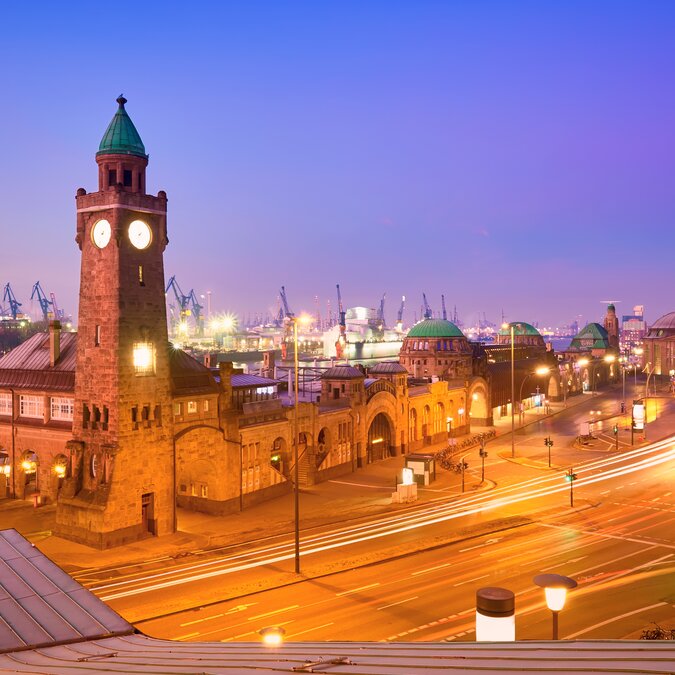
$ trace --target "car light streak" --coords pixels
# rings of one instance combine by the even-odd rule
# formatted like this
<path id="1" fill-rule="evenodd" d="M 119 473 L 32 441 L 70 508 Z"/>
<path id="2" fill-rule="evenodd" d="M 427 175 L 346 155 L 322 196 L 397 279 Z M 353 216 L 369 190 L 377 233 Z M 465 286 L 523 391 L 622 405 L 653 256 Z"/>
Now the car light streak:
<path id="1" fill-rule="evenodd" d="M 343 527 L 331 532 L 305 537 L 300 554 L 305 556 L 398 534 L 515 504 L 528 500 L 569 490 L 560 479 L 560 473 L 542 477 L 538 477 L 486 493 L 478 494 L 450 504 L 437 504 L 429 508 L 382 518 L 351 527 Z M 131 581 L 121 581 L 92 587 L 94 591 L 112 591 L 101 598 L 108 601 L 254 568 L 288 560 L 294 557 L 291 542 L 284 542 L 276 545 L 242 553 L 222 559 L 190 565 L 178 570 L 163 571 Z M 574 466 L 578 479 L 576 489 L 657 466 L 675 458 L 675 448 L 671 438 L 624 454 L 620 457 L 602 458 Z M 635 462 L 622 466 L 626 461 L 637 458 Z M 135 585 L 127 590 L 121 588 Z"/>

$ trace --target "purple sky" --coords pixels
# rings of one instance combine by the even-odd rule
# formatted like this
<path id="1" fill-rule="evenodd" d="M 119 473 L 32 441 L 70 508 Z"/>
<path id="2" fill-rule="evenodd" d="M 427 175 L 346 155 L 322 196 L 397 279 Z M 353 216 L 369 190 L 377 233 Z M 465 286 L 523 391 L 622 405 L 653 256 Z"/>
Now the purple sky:
<path id="1" fill-rule="evenodd" d="M 334 301 L 335 282 L 340 282 L 346 304 L 376 306 L 387 291 L 387 318 L 392 322 L 402 293 L 407 296 L 410 322 L 425 290 L 434 309 L 440 309 L 441 292 L 467 323 L 480 314 L 550 324 L 597 320 L 605 313 L 601 300 L 616 299 L 619 315 L 643 302 L 649 321 L 675 308 L 672 274 L 675 237 L 675 4 L 671 2 L 375 2 L 124 3 L 14 3 L 3 6 L 0 22 L 2 109 L 0 116 L 0 284 L 9 281 L 28 311 L 31 285 L 38 280 L 74 313 L 79 279 L 79 252 L 75 244 L 74 194 L 78 186 L 96 190 L 95 152 L 122 91 L 149 154 L 148 189 L 168 191 L 170 245 L 164 258 L 167 278 L 174 273 L 184 290 L 213 291 L 213 308 L 241 312 L 275 310 L 278 287 L 285 284 L 293 310 L 314 309 L 313 296 Z"/>

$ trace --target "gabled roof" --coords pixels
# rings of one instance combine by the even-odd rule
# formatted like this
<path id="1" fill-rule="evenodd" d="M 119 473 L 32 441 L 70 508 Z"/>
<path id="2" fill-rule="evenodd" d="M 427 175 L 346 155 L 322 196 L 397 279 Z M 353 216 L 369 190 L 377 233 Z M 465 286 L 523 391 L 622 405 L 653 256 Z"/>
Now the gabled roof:
<path id="1" fill-rule="evenodd" d="M 25 649 L 32 649 L 66 644 L 93 639 L 132 634 L 134 628 L 89 591 L 84 588 L 31 544 L 14 529 L 0 530 L 0 654 Z"/>
<path id="2" fill-rule="evenodd" d="M 77 333 L 60 332 L 60 358 L 54 367 L 50 367 L 50 341 L 48 332 L 41 332 L 35 334 L 5 355 L 0 358 L 0 387 L 19 389 L 31 389 L 47 391 L 69 392 L 74 390 Z"/>
<path id="3" fill-rule="evenodd" d="M 147 158 L 144 146 L 139 134 L 130 118 L 125 110 L 124 105 L 127 101 L 122 95 L 117 100 L 119 107 L 108 127 L 100 143 L 99 149 L 96 156 L 108 154 L 127 154 Z"/>

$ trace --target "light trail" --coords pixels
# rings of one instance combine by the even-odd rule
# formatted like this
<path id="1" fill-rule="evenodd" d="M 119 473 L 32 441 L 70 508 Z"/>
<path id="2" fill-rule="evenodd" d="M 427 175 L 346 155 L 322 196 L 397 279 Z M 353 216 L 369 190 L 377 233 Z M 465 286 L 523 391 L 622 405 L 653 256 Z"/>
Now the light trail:
<path id="1" fill-rule="evenodd" d="M 457 503 L 436 505 L 424 511 L 387 516 L 357 526 L 341 528 L 324 534 L 307 537 L 303 542 L 300 553 L 307 556 L 394 535 L 515 504 L 539 497 L 570 490 L 567 484 L 560 484 L 561 473 L 539 477 L 487 493 L 472 496 Z M 93 587 L 94 591 L 113 591 L 100 597 L 108 601 L 247 570 L 292 559 L 294 554 L 290 540 L 274 546 L 243 553 L 223 559 L 191 565 L 181 569 L 160 572 L 132 581 L 121 581 Z M 576 480 L 576 489 L 657 466 L 675 458 L 674 438 L 669 438 L 618 457 L 604 458 L 579 464 L 575 470 L 577 475 L 590 473 L 640 457 L 639 461 Z M 127 590 L 121 590 L 125 586 L 133 586 Z M 531 488 L 523 493 L 524 487 Z"/>

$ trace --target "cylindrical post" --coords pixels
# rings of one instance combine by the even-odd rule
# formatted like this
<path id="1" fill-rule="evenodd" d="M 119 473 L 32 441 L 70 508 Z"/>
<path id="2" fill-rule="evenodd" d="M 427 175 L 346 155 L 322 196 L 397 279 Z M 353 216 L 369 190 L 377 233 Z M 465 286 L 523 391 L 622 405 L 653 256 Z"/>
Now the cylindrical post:
<path id="1" fill-rule="evenodd" d="M 295 525 L 295 573 L 300 574 L 300 545 L 299 522 L 299 454 L 298 408 L 299 404 L 298 381 L 298 339 L 297 318 L 293 318 L 294 336 L 294 377 L 295 395 L 294 418 L 294 459 L 295 463 L 294 474 L 294 503 Z"/>
<path id="2" fill-rule="evenodd" d="M 496 587 L 480 588 L 476 593 L 476 641 L 500 642 L 515 641 L 515 596 L 513 592 L 507 589 Z"/>
<path id="3" fill-rule="evenodd" d="M 552 640 L 559 640 L 559 623 L 558 625 L 559 611 L 552 611 Z"/>
<path id="4" fill-rule="evenodd" d="M 511 437 L 512 451 L 512 458 L 515 457 L 515 361 L 514 330 L 514 326 L 512 323 L 510 327 L 511 351 L 511 423 L 512 433 Z"/>
<path id="5" fill-rule="evenodd" d="M 574 481 L 572 478 L 570 481 L 570 505 L 573 509 L 573 487 Z"/>

